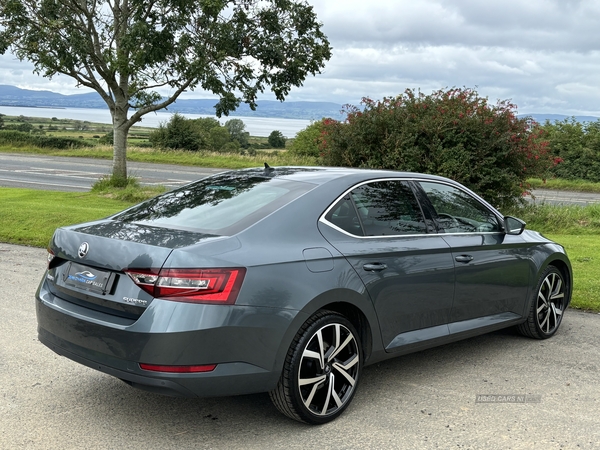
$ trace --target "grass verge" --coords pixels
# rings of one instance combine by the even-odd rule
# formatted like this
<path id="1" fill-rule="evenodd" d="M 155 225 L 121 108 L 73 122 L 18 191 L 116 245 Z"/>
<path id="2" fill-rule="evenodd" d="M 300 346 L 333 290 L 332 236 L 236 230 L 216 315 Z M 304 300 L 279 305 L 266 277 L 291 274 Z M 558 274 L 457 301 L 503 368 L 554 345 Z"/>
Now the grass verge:
<path id="1" fill-rule="evenodd" d="M 564 246 L 569 256 L 572 265 L 574 277 L 573 290 L 573 296 L 571 306 L 578 309 L 600 312 L 600 240 L 597 236 L 550 234 L 546 236 Z"/>
<path id="2" fill-rule="evenodd" d="M 515 210 L 504 210 L 503 213 L 516 216 L 525 221 L 528 229 L 532 229 L 546 233 L 581 235 L 600 235 L 600 204 L 594 204 L 586 206 L 574 205 L 563 205 L 541 204 L 537 205 L 527 204 Z"/>
<path id="3" fill-rule="evenodd" d="M 600 192 L 600 183 L 596 183 L 588 181 L 582 180 L 549 179 L 545 180 L 532 178 L 527 180 L 532 189 L 543 189 L 560 190 L 586 192 Z"/>
<path id="4" fill-rule="evenodd" d="M 91 221 L 105 217 L 131 206 L 134 202 L 123 201 L 104 197 L 89 193 L 74 193 L 8 188 L 0 188 L 0 241 L 9 243 L 41 247 L 46 247 L 54 231 L 58 227 L 76 223 Z"/>
<path id="5" fill-rule="evenodd" d="M 267 161 L 271 166 L 283 166 L 287 165 L 298 166 L 311 166 L 318 165 L 318 158 L 305 156 L 296 156 L 284 150 L 259 150 L 255 156 L 201 151 L 196 152 L 184 151 L 171 151 L 130 147 L 127 151 L 127 157 L 128 161 L 196 166 L 215 168 L 222 168 L 237 169 L 261 166 Z M 112 147 L 103 147 L 99 146 L 91 148 L 71 149 L 60 150 L 29 147 L 7 146 L 0 146 L 0 152 L 9 153 L 20 153 L 39 154 L 51 156 L 83 157 L 112 160 L 113 156 Z"/>

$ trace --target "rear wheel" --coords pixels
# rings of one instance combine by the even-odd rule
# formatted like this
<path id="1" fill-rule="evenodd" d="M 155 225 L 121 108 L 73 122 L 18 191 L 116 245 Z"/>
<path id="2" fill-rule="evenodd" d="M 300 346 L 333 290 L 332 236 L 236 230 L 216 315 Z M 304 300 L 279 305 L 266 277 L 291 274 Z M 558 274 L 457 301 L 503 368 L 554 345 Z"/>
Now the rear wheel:
<path id="1" fill-rule="evenodd" d="M 567 286 L 561 272 L 555 266 L 549 266 L 542 274 L 536 288 L 527 321 L 518 326 L 519 331 L 526 336 L 539 339 L 545 339 L 554 335 L 560 326 L 566 308 L 568 304 L 568 293 Z"/>
<path id="2" fill-rule="evenodd" d="M 346 409 L 355 394 L 362 366 L 362 355 L 359 336 L 351 322 L 340 314 L 328 311 L 322 311 L 310 318 L 301 328 L 288 351 L 282 374 L 276 389 L 270 392 L 270 397 L 277 408 L 288 417 L 310 424 L 323 424 L 335 419 Z"/>

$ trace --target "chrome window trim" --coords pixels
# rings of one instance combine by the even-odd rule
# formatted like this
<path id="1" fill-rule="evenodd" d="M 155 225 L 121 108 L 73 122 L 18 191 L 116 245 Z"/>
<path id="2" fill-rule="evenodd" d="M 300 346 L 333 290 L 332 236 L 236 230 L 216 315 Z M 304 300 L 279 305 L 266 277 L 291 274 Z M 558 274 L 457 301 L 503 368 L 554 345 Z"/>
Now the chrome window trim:
<path id="1" fill-rule="evenodd" d="M 429 237 L 486 235 L 492 235 L 507 234 L 502 231 L 469 233 L 470 232 L 454 233 L 435 233 L 409 234 L 392 235 L 370 236 L 358 236 L 350 233 L 342 229 L 325 219 L 325 217 L 329 212 L 343 197 L 347 195 L 353 190 L 367 184 L 386 181 L 402 181 L 425 182 L 430 182 L 442 184 L 458 189 L 473 197 L 478 201 L 496 217 L 501 225 L 502 219 L 497 211 L 488 203 L 472 191 L 466 190 L 447 181 L 423 178 L 407 177 L 393 178 L 387 177 L 385 178 L 379 178 L 363 181 L 349 188 L 336 198 L 326 210 L 321 215 L 318 221 L 329 227 L 350 237 L 358 239 L 375 239 Z M 415 195 L 415 199 L 419 202 Z"/>

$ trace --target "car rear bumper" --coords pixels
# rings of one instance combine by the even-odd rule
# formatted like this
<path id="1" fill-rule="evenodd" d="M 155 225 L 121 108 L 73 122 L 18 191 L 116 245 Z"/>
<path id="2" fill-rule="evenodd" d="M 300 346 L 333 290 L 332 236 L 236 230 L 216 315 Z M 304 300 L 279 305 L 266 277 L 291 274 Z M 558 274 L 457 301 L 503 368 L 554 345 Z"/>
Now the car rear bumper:
<path id="1" fill-rule="evenodd" d="M 277 385 L 288 344 L 290 323 L 297 315 L 296 311 L 239 306 L 194 305 L 156 300 L 139 319 L 129 325 L 118 321 L 112 322 L 104 315 L 64 301 L 53 295 L 41 285 L 36 296 L 36 308 L 39 341 L 55 352 L 79 363 L 121 379 L 135 387 L 168 395 L 195 397 L 225 396 L 270 391 Z M 192 373 L 155 372 L 141 369 L 139 363 L 173 366 L 217 364 L 211 372 Z"/>
<path id="2" fill-rule="evenodd" d="M 269 391 L 274 388 L 278 378 L 276 375 L 246 363 L 230 363 L 218 364 L 214 371 L 195 374 L 179 374 L 155 373 L 141 370 L 138 365 L 103 354 L 95 354 L 87 349 L 72 344 L 56 337 L 39 326 L 38 333 L 39 341 L 58 354 L 88 367 L 118 378 L 134 387 L 148 391 L 170 396 L 193 397 L 207 397 L 235 395 Z"/>

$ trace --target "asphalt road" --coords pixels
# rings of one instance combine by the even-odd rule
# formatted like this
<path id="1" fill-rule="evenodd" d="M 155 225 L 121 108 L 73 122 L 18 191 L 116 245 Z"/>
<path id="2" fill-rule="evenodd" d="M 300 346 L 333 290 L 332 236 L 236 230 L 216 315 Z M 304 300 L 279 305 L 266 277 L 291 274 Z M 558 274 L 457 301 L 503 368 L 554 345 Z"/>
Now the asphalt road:
<path id="1" fill-rule="evenodd" d="M 557 204 L 570 204 L 586 206 L 586 205 L 600 202 L 600 194 L 596 193 L 565 191 L 560 191 L 544 189 L 533 190 L 534 201 Z"/>
<path id="2" fill-rule="evenodd" d="M 65 191 L 88 191 L 93 183 L 103 176 L 112 172 L 112 161 L 98 159 L 0 153 L 0 186 Z M 161 184 L 171 189 L 224 170 L 198 167 L 145 163 L 128 162 L 128 168 L 130 175 L 138 177 L 141 183 L 151 185 Z M 560 204 L 569 204 L 584 205 L 600 202 L 600 194 L 596 193 L 568 192 L 541 189 L 533 191 L 533 201 Z"/>
<path id="3" fill-rule="evenodd" d="M 0 362 L 0 448 L 5 449 L 307 449 L 438 449 L 600 449 L 600 315 L 568 310 L 558 334 L 548 341 L 531 340 L 506 330 L 406 356 L 365 368 L 357 395 L 345 414 L 332 423 L 318 427 L 305 426 L 288 419 L 276 411 L 266 394 L 216 399 L 186 399 L 165 397 L 136 390 L 113 378 L 58 356 L 37 341 L 33 294 L 44 272 L 46 252 L 42 249 L 0 244 Z M 476 403 L 477 395 L 499 395 L 494 403 Z M 526 403 L 499 403 L 512 396 L 528 396 Z"/>
<path id="4" fill-rule="evenodd" d="M 0 153 L 0 186 L 65 191 L 88 191 L 93 183 L 103 176 L 112 173 L 112 161 L 88 158 L 59 157 L 36 155 L 10 154 Z M 152 185 L 160 184 L 170 188 L 174 188 L 190 182 L 225 170 L 207 168 L 160 164 L 128 162 L 128 171 L 131 176 L 138 177 L 143 184 Z"/>

